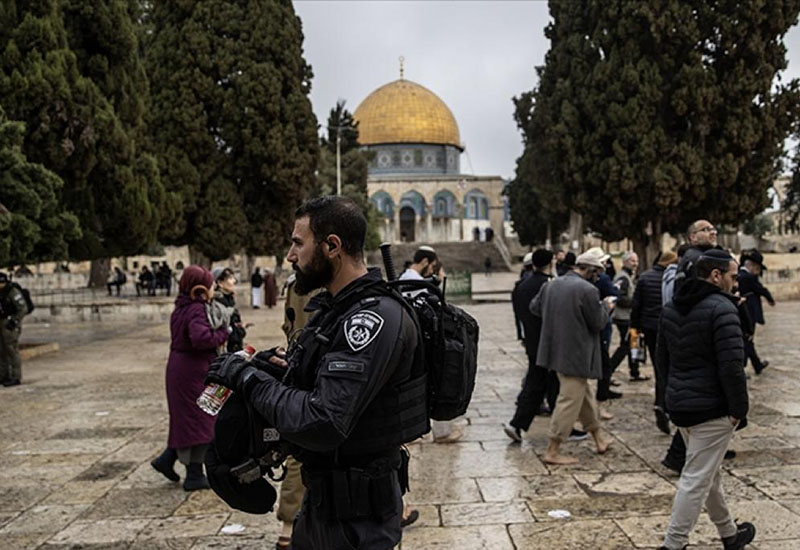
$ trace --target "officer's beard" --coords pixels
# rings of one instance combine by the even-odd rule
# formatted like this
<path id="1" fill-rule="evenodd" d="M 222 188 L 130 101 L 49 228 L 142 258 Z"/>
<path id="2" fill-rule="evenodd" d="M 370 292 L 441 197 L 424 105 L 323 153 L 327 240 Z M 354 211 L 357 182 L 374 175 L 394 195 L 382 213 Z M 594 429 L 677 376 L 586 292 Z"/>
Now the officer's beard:
<path id="1" fill-rule="evenodd" d="M 297 294 L 301 295 L 305 295 L 314 290 L 325 286 L 331 282 L 333 278 L 333 267 L 331 262 L 323 255 L 320 244 L 316 249 L 311 262 L 305 269 L 301 269 L 296 263 L 292 265 L 296 275 L 296 280 L 294 289 Z"/>

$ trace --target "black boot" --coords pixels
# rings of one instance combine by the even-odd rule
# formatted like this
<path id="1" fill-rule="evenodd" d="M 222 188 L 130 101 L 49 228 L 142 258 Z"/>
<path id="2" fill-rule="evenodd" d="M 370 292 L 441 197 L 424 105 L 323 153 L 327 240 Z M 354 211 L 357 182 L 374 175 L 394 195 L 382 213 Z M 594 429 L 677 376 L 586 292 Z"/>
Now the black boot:
<path id="1" fill-rule="evenodd" d="M 203 472 L 203 467 L 201 463 L 191 463 L 186 466 L 187 473 L 183 485 L 184 491 L 192 491 L 206 489 L 210 488 L 208 481 Z"/>
<path id="2" fill-rule="evenodd" d="M 176 449 L 168 448 L 163 451 L 161 455 L 155 459 L 150 463 L 153 468 L 171 481 L 178 482 L 180 478 L 174 469 L 174 465 L 177 459 L 177 454 Z"/>

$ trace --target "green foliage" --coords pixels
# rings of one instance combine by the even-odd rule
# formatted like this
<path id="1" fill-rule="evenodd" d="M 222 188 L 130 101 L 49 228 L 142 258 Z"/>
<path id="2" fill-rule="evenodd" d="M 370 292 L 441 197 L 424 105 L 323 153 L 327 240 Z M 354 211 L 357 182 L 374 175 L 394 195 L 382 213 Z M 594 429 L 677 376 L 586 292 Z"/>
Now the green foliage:
<path id="1" fill-rule="evenodd" d="M 316 188 L 314 173 L 319 152 L 316 121 L 309 100 L 311 70 L 303 58 L 301 24 L 288 0 L 245 2 L 217 0 L 161 0 L 152 2 L 145 19 L 153 31 L 145 46 L 151 89 L 153 149 L 157 152 L 161 176 L 168 193 L 166 198 L 161 233 L 162 241 L 172 244 L 190 244 L 211 259 L 221 259 L 244 247 L 251 254 L 275 254 L 287 246 L 295 208 Z"/>
<path id="2" fill-rule="evenodd" d="M 800 106 L 797 81 L 776 84 L 776 75 L 787 66 L 783 35 L 797 20 L 800 0 L 726 0 L 718 2 L 668 0 L 663 2 L 585 0 L 572 2 L 550 1 L 551 23 L 545 31 L 552 44 L 540 73 L 541 83 L 530 101 L 534 126 L 544 135 L 533 135 L 535 151 L 532 171 L 539 181 L 555 182 L 566 205 L 584 215 L 587 226 L 611 241 L 625 236 L 644 242 L 648 223 L 654 232 L 683 230 L 690 221 L 703 216 L 716 224 L 737 223 L 762 211 L 767 204 L 767 190 L 779 171 L 783 145 Z"/>
<path id="3" fill-rule="evenodd" d="M 64 184 L 59 193 L 60 205 L 79 217 L 84 237 L 70 244 L 70 258 L 91 259 L 138 252 L 155 238 L 159 221 L 158 213 L 163 195 L 154 161 L 141 153 L 140 143 L 144 137 L 142 118 L 147 83 L 141 63 L 132 18 L 136 2 L 116 0 L 44 0 L 32 3 L 10 0 L 0 12 L 0 100 L 12 119 L 24 122 L 26 130 L 23 151 L 28 159 L 58 174 Z"/>
<path id="4" fill-rule="evenodd" d="M 787 224 L 791 229 L 796 230 L 800 227 L 798 223 L 800 220 L 800 144 L 795 150 L 792 166 L 791 180 L 788 185 L 785 198 L 782 207 L 787 212 Z M 795 137 L 800 138 L 800 132 L 798 132 Z"/>
<path id="5" fill-rule="evenodd" d="M 320 138 L 321 146 L 317 177 L 319 195 L 336 194 L 337 185 L 336 174 L 336 127 L 341 133 L 341 144 L 340 142 L 342 194 L 351 198 L 358 203 L 367 216 L 368 230 L 365 246 L 368 251 L 377 249 L 381 241 L 379 230 L 382 218 L 368 199 L 367 190 L 368 166 L 373 153 L 359 149 L 357 123 L 345 106 L 345 102 L 341 99 L 330 112 L 328 120 L 328 138 Z"/>
<path id="6" fill-rule="evenodd" d="M 24 124 L 8 120 L 0 107 L 0 198 L 0 266 L 12 266 L 34 261 L 61 260 L 67 257 L 68 242 L 81 238 L 78 221 L 74 215 L 61 211 L 57 194 L 63 184 L 59 177 L 39 164 L 28 161 L 21 150 L 25 132 Z"/>
<path id="7" fill-rule="evenodd" d="M 554 114 L 552 110 L 542 108 L 534 109 L 534 94 L 539 94 L 544 102 L 547 97 L 547 90 L 552 88 L 552 79 L 540 81 L 539 88 L 534 92 L 526 92 L 514 99 L 515 107 L 515 120 L 522 133 L 525 146 L 523 154 L 517 161 L 516 175 L 504 191 L 508 197 L 512 224 L 521 244 L 531 246 L 546 242 L 549 224 L 552 241 L 557 241 L 557 237 L 568 225 L 569 215 L 564 194 L 564 188 L 557 172 L 551 164 L 544 140 L 546 133 L 545 129 L 555 122 L 550 118 Z"/>
<path id="8" fill-rule="evenodd" d="M 165 196 L 155 158 L 146 151 L 146 113 L 148 98 L 148 81 L 140 54 L 136 26 L 140 8 L 136 0 L 63 0 L 62 5 L 69 44 L 77 59 L 79 70 L 94 82 L 111 104 L 117 122 L 113 127 L 113 146 L 97 149 L 96 166 L 89 175 L 86 189 L 72 190 L 67 196 L 74 201 L 71 205 L 84 221 L 84 227 L 96 228 L 97 239 L 87 234 L 87 242 L 101 242 L 101 249 L 76 250 L 78 257 L 95 258 L 137 253 L 156 242 Z"/>
<path id="9" fill-rule="evenodd" d="M 761 238 L 762 237 L 773 229 L 773 219 L 768 215 L 762 213 L 757 215 L 743 224 L 742 229 L 745 234 L 751 235 L 757 238 Z"/>

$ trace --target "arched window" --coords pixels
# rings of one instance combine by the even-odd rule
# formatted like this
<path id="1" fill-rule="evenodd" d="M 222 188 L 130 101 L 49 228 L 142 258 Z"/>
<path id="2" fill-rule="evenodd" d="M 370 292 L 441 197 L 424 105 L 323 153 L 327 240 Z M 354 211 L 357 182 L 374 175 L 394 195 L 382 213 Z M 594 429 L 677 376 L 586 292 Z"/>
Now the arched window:
<path id="1" fill-rule="evenodd" d="M 466 219 L 485 220 L 489 220 L 489 203 L 487 198 L 481 190 L 474 189 L 465 194 L 465 205 L 466 209 L 465 214 Z"/>
<path id="2" fill-rule="evenodd" d="M 423 217 L 426 212 L 426 203 L 424 197 L 419 192 L 411 190 L 405 193 L 401 198 L 399 204 L 399 208 L 409 207 L 413 209 L 416 216 Z"/>
<path id="3" fill-rule="evenodd" d="M 390 195 L 384 191 L 375 192 L 370 199 L 377 211 L 387 218 L 392 219 L 394 216 L 395 205 Z"/>
<path id="4" fill-rule="evenodd" d="M 437 192 L 433 199 L 434 207 L 433 216 L 437 218 L 447 218 L 455 216 L 456 206 L 456 198 L 449 190 L 442 190 Z"/>

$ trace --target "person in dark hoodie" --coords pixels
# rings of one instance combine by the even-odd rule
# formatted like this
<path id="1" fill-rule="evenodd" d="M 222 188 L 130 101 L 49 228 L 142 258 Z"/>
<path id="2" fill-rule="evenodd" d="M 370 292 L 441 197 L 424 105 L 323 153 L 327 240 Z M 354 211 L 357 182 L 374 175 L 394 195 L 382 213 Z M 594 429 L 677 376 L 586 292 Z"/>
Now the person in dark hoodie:
<path id="1" fill-rule="evenodd" d="M 542 320 L 530 313 L 530 304 L 542 287 L 552 278 L 551 271 L 553 252 L 538 248 L 531 256 L 534 273 L 516 285 L 512 294 L 512 302 L 516 317 L 519 321 L 518 328 L 524 342 L 529 365 L 522 389 L 517 397 L 515 414 L 512 420 L 503 426 L 505 432 L 513 441 L 522 442 L 522 431 L 527 431 L 535 416 L 539 411 L 545 396 L 551 411 L 554 409 L 559 387 L 558 379 L 555 372 L 536 364 Z"/>
<path id="2" fill-rule="evenodd" d="M 716 527 L 726 550 L 741 550 L 755 538 L 755 527 L 750 523 L 736 524 L 728 511 L 722 486 L 720 467 L 734 430 L 745 422 L 749 406 L 744 363 L 743 341 L 736 297 L 731 294 L 737 278 L 738 264 L 726 251 L 708 250 L 695 261 L 696 277 L 684 282 L 670 304 L 665 305 L 659 324 L 656 365 L 661 379 L 666 381 L 665 403 L 666 409 L 686 444 L 686 462 L 682 471 L 666 535 L 661 550 L 682 550 L 688 545 L 689 536 L 704 505 Z"/>
<path id="3" fill-rule="evenodd" d="M 650 269 L 640 276 L 635 289 L 631 308 L 630 319 L 631 338 L 641 338 L 643 333 L 647 351 L 654 366 L 655 378 L 655 396 L 654 411 L 658 428 L 669 435 L 669 423 L 663 410 L 663 406 L 659 401 L 659 396 L 663 394 L 664 381 L 659 378 L 656 362 L 656 348 L 659 319 L 663 308 L 662 291 L 662 278 L 666 267 L 677 260 L 676 254 L 671 251 L 665 251 L 659 255 L 658 260 Z"/>

